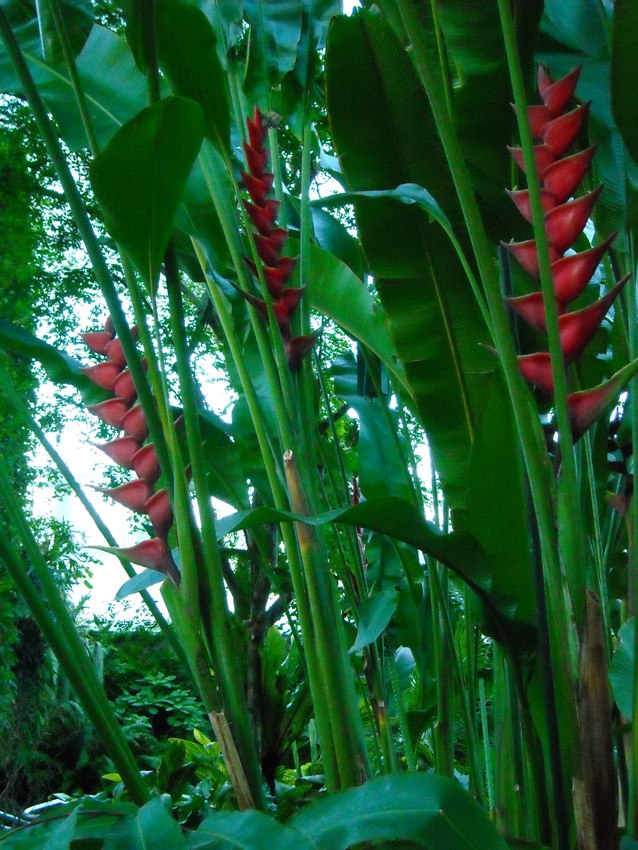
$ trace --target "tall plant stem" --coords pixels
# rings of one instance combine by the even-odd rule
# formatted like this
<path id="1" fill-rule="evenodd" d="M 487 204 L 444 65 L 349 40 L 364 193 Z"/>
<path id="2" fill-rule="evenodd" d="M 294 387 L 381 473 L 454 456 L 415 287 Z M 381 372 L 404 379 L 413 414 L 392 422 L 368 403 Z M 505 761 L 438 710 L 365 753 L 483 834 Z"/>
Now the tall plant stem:
<path id="1" fill-rule="evenodd" d="M 81 238 L 86 248 L 96 279 L 105 299 L 142 404 L 161 467 L 163 472 L 170 474 L 170 462 L 156 406 L 153 398 L 113 282 L 81 196 L 70 169 L 54 128 L 27 66 L 4 10 L 0 6 L 0 34 L 8 55 L 17 75 L 65 195 Z"/>
<path id="2" fill-rule="evenodd" d="M 338 769 L 342 787 L 348 787 L 361 784 L 367 776 L 368 768 L 359 713 L 354 691 L 351 669 L 344 654 L 342 637 L 343 629 L 339 620 L 340 614 L 332 587 L 330 574 L 312 527 L 299 521 L 296 527 L 313 623 L 317 639 L 317 652 L 320 668 L 324 678 L 327 706 L 332 725 Z M 309 515 L 307 502 L 292 450 L 288 450 L 284 456 L 285 469 L 293 512 L 303 515 Z"/>
<path id="3" fill-rule="evenodd" d="M 632 706 L 634 719 L 631 732 L 631 746 L 628 775 L 629 781 L 629 804 L 628 819 L 629 835 L 638 836 L 638 724 L 636 720 L 638 709 L 638 654 L 634 653 L 634 660 Z M 630 611 L 634 618 L 634 646 L 638 646 L 638 571 L 638 499 L 635 494 L 630 503 L 628 527 L 629 541 L 629 586 L 631 596 L 629 600 Z M 627 288 L 628 321 L 630 358 L 638 357 L 638 314 L 636 288 L 638 280 L 634 280 L 633 284 Z M 633 461 L 634 478 L 637 472 L 636 453 L 638 445 L 638 379 L 633 379 L 630 398 L 632 444 L 634 448 Z"/>
<path id="4" fill-rule="evenodd" d="M 202 530 L 203 557 L 206 568 L 206 577 L 200 576 L 200 597 L 203 593 L 202 583 L 206 588 L 206 596 L 210 594 L 212 604 L 209 617 L 208 606 L 202 605 L 200 611 L 212 632 L 221 690 L 224 695 L 245 772 L 256 805 L 263 806 L 263 792 L 255 744 L 251 731 L 247 705 L 241 685 L 243 680 L 240 660 L 233 640 L 219 553 L 211 497 L 201 449 L 202 441 L 199 425 L 199 414 L 189 362 L 186 334 L 183 322 L 183 309 L 176 255 L 171 242 L 166 253 L 165 272 L 170 308 L 171 325 L 184 412 L 186 436 Z"/>
<path id="5" fill-rule="evenodd" d="M 292 527 L 287 523 L 281 523 L 281 533 L 286 549 L 303 641 L 303 647 L 307 662 L 309 682 L 322 749 L 322 759 L 328 790 L 337 790 L 340 785 L 330 719 L 324 694 L 324 686 L 317 655 L 317 642 L 309 608 L 297 541 Z M 223 295 L 213 280 L 206 274 L 209 291 L 236 367 L 251 417 L 262 456 L 275 507 L 282 510 L 290 510 L 289 502 L 275 463 L 260 403 L 244 360 L 242 350 L 234 330 L 232 316 Z M 207 267 L 204 253 L 200 245 L 194 241 L 194 247 L 200 263 L 205 272 Z"/>
<path id="6" fill-rule="evenodd" d="M 52 575 L 42 556 L 19 506 L 4 468 L 0 464 L 0 501 L 24 549 L 24 553 L 36 576 L 41 589 L 36 588 L 27 573 L 23 559 L 8 542 L 14 535 L 0 534 L 0 560 L 4 565 L 52 648 L 105 746 L 133 800 L 141 806 L 149 799 L 150 794 L 97 676 L 95 669 L 77 633 L 74 623 Z"/>

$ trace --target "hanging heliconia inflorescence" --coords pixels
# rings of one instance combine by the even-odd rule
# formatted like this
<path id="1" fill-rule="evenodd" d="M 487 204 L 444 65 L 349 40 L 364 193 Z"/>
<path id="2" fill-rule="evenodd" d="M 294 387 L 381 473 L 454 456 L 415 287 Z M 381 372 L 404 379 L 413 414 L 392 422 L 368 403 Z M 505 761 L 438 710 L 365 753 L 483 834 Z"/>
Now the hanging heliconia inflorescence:
<path id="1" fill-rule="evenodd" d="M 180 575 L 167 543 L 168 534 L 173 523 L 173 516 L 167 489 L 153 490 L 160 477 L 160 467 L 153 443 L 144 444 L 149 432 L 145 416 L 140 404 L 136 404 L 137 392 L 125 359 L 121 343 L 115 334 L 111 317 L 106 320 L 103 331 L 82 334 L 83 340 L 92 351 L 107 356 L 105 361 L 82 369 L 83 373 L 99 387 L 114 394 L 112 398 L 88 407 L 89 411 L 108 425 L 124 432 L 122 436 L 103 444 L 94 444 L 116 463 L 135 472 L 137 478 L 112 489 L 94 488 L 131 510 L 148 516 L 154 531 L 154 537 L 132 547 L 109 550 L 136 564 L 163 572 L 179 585 Z M 130 330 L 136 338 L 136 327 Z"/>
<path id="2" fill-rule="evenodd" d="M 265 144 L 268 130 L 262 112 L 255 107 L 253 119 L 247 119 L 248 143 L 244 143 L 248 172 L 241 172 L 244 185 L 250 196 L 251 201 L 244 201 L 245 208 L 255 229 L 253 236 L 257 253 L 261 259 L 264 279 L 272 301 L 272 309 L 283 339 L 289 366 L 294 371 L 298 369 L 304 356 L 311 350 L 315 339 L 314 335 L 293 336 L 291 328 L 292 317 L 303 295 L 305 287 L 294 288 L 287 286 L 296 264 L 296 258 L 281 255 L 288 236 L 287 230 L 276 225 L 280 202 L 271 197 L 274 175 L 268 169 L 269 151 Z M 267 317 L 267 307 L 265 301 L 243 291 L 244 296 L 254 305 L 263 316 Z M 256 264 L 248 258 L 244 259 L 256 279 L 260 275 Z"/>
<path id="3" fill-rule="evenodd" d="M 568 154 L 588 115 L 589 103 L 565 112 L 572 99 L 581 68 L 577 68 L 555 83 L 545 69 L 539 65 L 538 85 L 543 104 L 528 106 L 527 117 L 535 143 L 534 156 L 540 182 L 541 196 L 558 317 L 561 347 L 566 367 L 578 358 L 599 328 L 612 303 L 629 279 L 629 275 L 621 280 L 598 301 L 580 310 L 567 312 L 566 307 L 583 292 L 616 234 L 593 248 L 566 256 L 565 252 L 574 244 L 585 227 L 603 187 L 599 187 L 574 199 L 574 194 L 585 175 L 595 153 L 595 146 L 573 154 Z M 593 389 L 569 394 L 567 400 L 574 440 L 578 439 L 612 403 L 622 388 L 621 379 L 616 377 Z M 519 356 L 519 366 L 525 379 L 549 395 L 554 394 L 550 356 L 546 351 Z M 535 292 L 528 295 L 508 299 L 510 306 L 526 321 L 539 331 L 547 330 L 542 292 Z M 525 270 L 538 281 L 540 274 L 536 240 L 504 244 Z M 507 192 L 527 222 L 532 220 L 529 191 Z M 523 171 L 525 170 L 521 148 L 510 148 L 510 153 Z"/>

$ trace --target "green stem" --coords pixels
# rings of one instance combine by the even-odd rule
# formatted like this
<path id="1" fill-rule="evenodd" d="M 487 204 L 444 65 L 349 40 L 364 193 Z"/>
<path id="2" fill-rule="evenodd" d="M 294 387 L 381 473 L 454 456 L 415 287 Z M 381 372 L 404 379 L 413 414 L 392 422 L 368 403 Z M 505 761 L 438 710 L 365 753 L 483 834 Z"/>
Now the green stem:
<path id="1" fill-rule="evenodd" d="M 264 805 L 261 779 L 254 739 L 251 733 L 248 711 L 242 687 L 242 667 L 231 632 L 231 625 L 222 573 L 207 475 L 203 461 L 198 407 L 189 362 L 188 348 L 183 319 L 183 308 L 176 255 L 172 243 L 166 252 L 165 273 L 170 309 L 171 327 L 183 405 L 187 443 L 201 525 L 204 561 L 206 568 L 205 585 L 211 596 L 212 607 L 209 615 L 206 606 L 202 605 L 201 610 L 211 630 L 217 658 L 221 689 L 225 696 L 229 715 L 232 722 L 243 764 L 256 803 L 260 808 Z"/>
<path id="2" fill-rule="evenodd" d="M 104 744 L 133 800 L 141 806 L 151 797 L 95 672 L 94 666 L 78 636 L 74 622 L 23 515 L 4 468 L 0 464 L 0 501 L 24 548 L 26 557 L 36 576 L 41 588 L 37 590 L 27 575 L 23 559 L 9 544 L 10 535 L 0 534 L 0 559 L 51 646 Z"/>
<path id="3" fill-rule="evenodd" d="M 303 573 L 296 537 L 289 523 L 281 523 L 281 533 L 286 549 L 308 668 L 308 676 L 322 749 L 322 758 L 328 790 L 339 789 L 339 780 L 331 725 L 324 696 L 324 683 L 320 670 L 317 653 L 316 638 L 308 604 Z M 232 317 L 224 296 L 206 272 L 207 267 L 204 253 L 199 243 L 194 242 L 195 251 L 206 275 L 207 285 L 240 380 L 262 456 L 275 507 L 282 510 L 289 510 L 290 506 L 273 455 L 261 406 L 244 360 L 242 351 L 234 329 Z"/>

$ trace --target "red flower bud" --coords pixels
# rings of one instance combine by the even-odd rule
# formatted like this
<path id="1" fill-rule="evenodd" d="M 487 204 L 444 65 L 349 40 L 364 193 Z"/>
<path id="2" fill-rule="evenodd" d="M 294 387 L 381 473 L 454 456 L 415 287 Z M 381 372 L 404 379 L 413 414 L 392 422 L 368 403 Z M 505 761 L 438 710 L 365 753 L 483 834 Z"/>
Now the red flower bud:
<path id="1" fill-rule="evenodd" d="M 505 190 L 517 207 L 522 216 L 530 223 L 532 222 L 531 204 L 529 198 L 529 192 L 526 190 L 519 190 L 517 191 Z M 549 191 L 541 190 L 541 202 L 543 211 L 547 212 L 556 206 L 556 201 L 553 195 Z"/>
<path id="2" fill-rule="evenodd" d="M 256 205 L 248 201 L 243 201 L 244 206 L 250 217 L 253 224 L 263 235 L 270 236 L 275 226 L 279 206 L 279 202 L 275 200 L 266 200 L 265 204 L 261 206 Z"/>
<path id="3" fill-rule="evenodd" d="M 93 488 L 99 492 L 112 498 L 117 502 L 130 510 L 138 512 L 145 512 L 145 504 L 150 498 L 153 492 L 151 486 L 145 481 L 141 479 L 136 479 L 117 487 L 109 489 L 98 487 Z"/>
<path id="4" fill-rule="evenodd" d="M 126 364 L 126 360 L 121 342 L 118 338 L 114 338 L 106 347 L 106 351 L 105 352 L 111 361 L 118 365 L 121 370 Z"/>
<path id="5" fill-rule="evenodd" d="M 82 333 L 81 336 L 83 340 L 90 349 L 100 354 L 106 354 L 106 347 L 113 338 L 112 334 L 105 331 L 100 332 L 94 332 Z"/>
<path id="6" fill-rule="evenodd" d="M 79 370 L 94 383 L 98 386 L 108 391 L 112 391 L 114 386 L 114 382 L 120 371 L 120 367 L 114 362 L 107 361 L 87 367 L 83 367 Z"/>
<path id="7" fill-rule="evenodd" d="M 609 238 L 599 245 L 582 252 L 561 258 L 552 264 L 552 272 L 555 292 L 559 303 L 568 304 L 580 295 L 593 275 L 607 249 L 618 234 L 612 234 Z"/>
<path id="8" fill-rule="evenodd" d="M 638 358 L 617 372 L 606 382 L 588 390 L 571 394 L 567 398 L 574 440 L 578 439 L 600 416 L 613 405 L 626 385 L 638 371 Z"/>
<path id="9" fill-rule="evenodd" d="M 535 386 L 551 396 L 553 393 L 553 379 L 551 367 L 551 359 L 549 353 L 543 352 L 539 352 L 531 354 L 518 356 L 519 367 L 524 378 Z"/>
<path id="10" fill-rule="evenodd" d="M 118 397 L 124 399 L 127 403 L 132 404 L 137 397 L 137 391 L 130 372 L 127 368 L 126 370 L 120 372 L 114 381 L 112 389 Z"/>
<path id="11" fill-rule="evenodd" d="M 546 124 L 543 129 L 543 141 L 553 152 L 555 157 L 562 157 L 575 140 L 589 111 L 589 102 L 569 112 L 555 118 Z"/>
<path id="12" fill-rule="evenodd" d="M 574 243 L 584 228 L 590 216 L 594 206 L 603 188 L 602 185 L 593 191 L 570 202 L 561 205 L 549 211 L 546 215 L 546 229 L 548 241 L 561 254 Z"/>
<path id="13" fill-rule="evenodd" d="M 264 179 L 268 163 L 268 150 L 261 148 L 256 148 L 250 145 L 244 144 L 244 148 L 249 169 L 252 175 L 262 180 Z"/>
<path id="14" fill-rule="evenodd" d="M 540 174 L 553 163 L 556 157 L 551 149 L 547 145 L 543 144 L 534 146 L 534 155 L 537 173 Z M 526 172 L 522 148 L 518 147 L 507 147 L 510 153 L 523 172 Z"/>
<path id="15" fill-rule="evenodd" d="M 293 372 L 298 370 L 304 357 L 312 348 L 316 339 L 316 334 L 314 334 L 291 338 L 285 341 L 285 346 L 289 367 Z"/>
<path id="16" fill-rule="evenodd" d="M 156 452 L 152 443 L 150 443 L 137 451 L 132 458 L 132 465 L 138 477 L 143 479 L 152 485 L 159 479 L 161 473 L 159 463 Z"/>
<path id="17" fill-rule="evenodd" d="M 94 446 L 104 452 L 110 458 L 119 465 L 129 469 L 133 469 L 133 458 L 140 448 L 139 443 L 131 437 L 124 436 L 103 444 L 92 443 Z"/>
<path id="18" fill-rule="evenodd" d="M 564 314 L 559 317 L 559 325 L 561 345 L 565 359 L 567 363 L 574 361 L 581 353 L 594 335 L 609 309 L 612 303 L 629 279 L 631 275 L 626 275 L 608 292 L 596 302 L 580 310 Z"/>
<path id="19" fill-rule="evenodd" d="M 98 404 L 87 406 L 87 410 L 107 424 L 119 429 L 122 427 L 122 419 L 129 409 L 128 405 L 123 399 L 117 398 L 112 398 Z"/>
<path id="20" fill-rule="evenodd" d="M 115 335 L 115 327 L 112 318 L 109 314 L 106 318 L 104 324 L 104 332 L 108 333 L 112 339 Z"/>
<path id="21" fill-rule="evenodd" d="M 563 111 L 570 101 L 574 94 L 581 68 L 579 65 L 564 77 L 555 82 L 543 67 L 539 65 L 538 74 L 538 86 L 543 102 L 552 114 L 556 115 Z"/>
<path id="22" fill-rule="evenodd" d="M 139 442 L 142 443 L 148 435 L 148 428 L 145 415 L 140 404 L 137 404 L 123 415 L 121 422 L 121 426 L 127 435 L 131 436 Z"/>
<path id="23" fill-rule="evenodd" d="M 576 188 L 583 178 L 590 164 L 597 149 L 596 145 L 558 161 L 549 166 L 542 174 L 543 187 L 553 194 L 558 204 L 562 204 L 573 195 Z"/>
<path id="24" fill-rule="evenodd" d="M 257 148 L 261 147 L 267 137 L 267 129 L 264 125 L 262 113 L 257 106 L 254 106 L 253 119 L 247 119 L 246 122 L 250 144 L 252 147 Z"/>
<path id="25" fill-rule="evenodd" d="M 274 228 L 268 236 L 264 236 L 258 233 L 254 235 L 255 242 L 258 254 L 266 265 L 271 266 L 276 266 L 282 249 L 287 237 L 287 231 L 282 228 Z"/>
<path id="26" fill-rule="evenodd" d="M 252 200 L 257 204 L 263 206 L 267 199 L 268 194 L 274 182 L 274 174 L 266 171 L 261 178 L 255 177 L 248 172 L 241 171 L 242 180 Z"/>
<path id="27" fill-rule="evenodd" d="M 552 116 L 547 107 L 543 105 L 531 105 L 527 107 L 527 120 L 534 139 L 541 140 L 542 136 L 543 128 L 547 122 L 551 120 Z"/>
<path id="28" fill-rule="evenodd" d="M 538 279 L 539 275 L 539 264 L 536 243 L 535 239 L 517 243 L 501 243 L 505 249 L 512 253 L 523 268 L 532 276 Z M 549 247 L 550 263 L 559 260 L 560 254 L 550 243 Z"/>
<path id="29" fill-rule="evenodd" d="M 143 567 L 156 570 L 167 575 L 179 586 L 180 580 L 180 574 L 165 541 L 159 538 L 152 538 L 141 542 L 131 547 L 120 548 L 114 547 L 93 547 L 113 554 Z"/>
<path id="30" fill-rule="evenodd" d="M 537 330 L 542 331 L 546 331 L 546 320 L 543 295 L 541 291 L 528 294 L 523 296 L 507 299 L 508 304 L 526 321 Z"/>
<path id="31" fill-rule="evenodd" d="M 158 538 L 166 539 L 167 536 L 173 523 L 173 514 L 167 489 L 162 489 L 150 497 L 145 506 L 145 511 L 149 516 L 153 526 L 155 533 Z"/>

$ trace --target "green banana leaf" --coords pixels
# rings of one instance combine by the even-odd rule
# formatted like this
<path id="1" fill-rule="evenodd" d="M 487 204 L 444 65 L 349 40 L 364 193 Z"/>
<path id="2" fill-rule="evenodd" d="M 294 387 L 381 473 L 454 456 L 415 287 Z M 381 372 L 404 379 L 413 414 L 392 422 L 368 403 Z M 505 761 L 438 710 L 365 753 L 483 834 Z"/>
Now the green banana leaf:
<path id="1" fill-rule="evenodd" d="M 364 11 L 351 18 L 337 18 L 329 33 L 327 53 L 327 100 L 334 141 L 348 185 L 352 192 L 393 190 L 393 196 L 354 199 L 362 245 L 389 323 L 389 330 L 405 370 L 406 383 L 423 424 L 448 505 L 456 510 L 455 525 L 476 537 L 485 553 L 495 587 L 515 600 L 516 618 L 529 625 L 534 622 L 531 571 L 521 462 L 507 394 L 496 374 L 497 363 L 484 347 L 489 337 L 458 256 L 444 229 L 450 226 L 463 246 L 464 230 L 448 169 L 426 97 L 406 56 L 387 24 L 377 16 Z M 418 184 L 404 197 L 403 184 Z M 489 427 L 497 427 L 492 441 Z"/>

